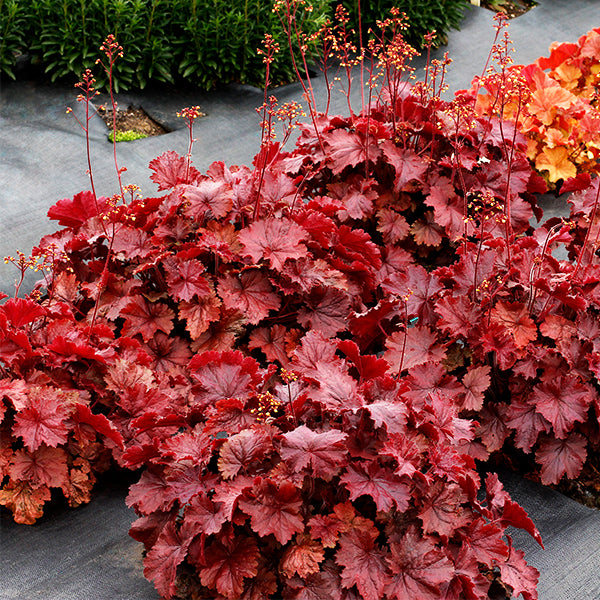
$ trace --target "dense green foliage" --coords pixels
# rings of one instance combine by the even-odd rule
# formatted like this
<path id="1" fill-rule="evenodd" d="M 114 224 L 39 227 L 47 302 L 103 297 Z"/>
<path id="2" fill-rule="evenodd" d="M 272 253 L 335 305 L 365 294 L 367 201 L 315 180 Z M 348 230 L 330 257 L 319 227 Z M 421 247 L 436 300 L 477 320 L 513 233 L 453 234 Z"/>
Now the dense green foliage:
<path id="1" fill-rule="evenodd" d="M 174 83 L 189 82 L 204 89 L 211 89 L 218 83 L 236 82 L 257 85 L 265 83 L 263 57 L 256 52 L 268 32 L 283 51 L 275 56 L 270 68 L 271 84 L 287 83 L 295 77 L 289 56 L 287 34 L 280 20 L 291 2 L 280 2 L 280 12 L 274 11 L 272 0 L 0 0 L 0 72 L 15 78 L 14 67 L 18 56 L 28 54 L 33 62 L 46 72 L 52 81 L 63 78 L 77 78 L 88 68 L 93 69 L 100 42 L 112 33 L 127 49 L 127 53 L 117 67 L 114 76 L 115 89 L 144 88 L 149 81 Z M 411 26 L 406 39 L 417 46 L 422 43 L 424 34 L 435 29 L 441 42 L 450 29 L 458 27 L 468 0 L 376 0 L 361 7 L 363 30 L 376 26 L 376 21 L 387 17 L 393 5 L 405 12 Z M 312 0 L 311 5 L 297 2 L 296 18 L 299 29 L 309 38 L 324 25 L 338 0 Z M 358 30 L 358 0 L 343 0 L 350 13 L 351 26 Z M 106 83 L 99 79 L 99 87 Z"/>
<path id="2" fill-rule="evenodd" d="M 0 0 L 0 73 L 4 72 L 14 79 L 14 73 L 13 68 L 16 62 L 16 58 L 25 44 L 24 37 L 24 22 L 25 20 L 23 6 L 16 0 Z"/>
<path id="3" fill-rule="evenodd" d="M 94 67 L 100 43 L 111 33 L 127 46 L 128 51 L 114 73 L 115 89 L 143 88 L 150 80 L 173 83 L 187 81 L 208 90 L 218 83 L 236 82 L 260 85 L 264 82 L 264 65 L 256 50 L 261 46 L 266 33 L 270 33 L 283 49 L 287 48 L 287 35 L 269 0 L 23 0 L 19 2 L 0 0 L 0 70 L 14 78 L 13 66 L 17 56 L 28 53 L 34 63 L 41 65 L 53 81 L 62 78 L 78 78 L 85 69 Z M 329 11 L 329 0 L 314 0 L 312 11 L 298 10 L 303 31 L 309 34 L 316 32 L 324 23 Z M 287 53 L 283 53 L 271 65 L 272 83 L 290 82 L 292 71 Z"/>
<path id="4" fill-rule="evenodd" d="M 404 38 L 415 47 L 422 47 L 425 34 L 435 30 L 437 34 L 437 44 L 446 43 L 448 31 L 452 29 L 458 29 L 467 6 L 471 6 L 469 0 L 372 0 L 368 2 L 360 2 L 360 14 L 363 33 L 366 40 L 369 29 L 377 30 L 376 22 L 388 16 L 392 8 L 396 8 L 405 13 L 410 27 L 408 31 L 404 33 Z M 358 32 L 358 6 L 359 0 L 342 0 L 342 3 L 349 12 L 351 17 L 349 26 Z"/>

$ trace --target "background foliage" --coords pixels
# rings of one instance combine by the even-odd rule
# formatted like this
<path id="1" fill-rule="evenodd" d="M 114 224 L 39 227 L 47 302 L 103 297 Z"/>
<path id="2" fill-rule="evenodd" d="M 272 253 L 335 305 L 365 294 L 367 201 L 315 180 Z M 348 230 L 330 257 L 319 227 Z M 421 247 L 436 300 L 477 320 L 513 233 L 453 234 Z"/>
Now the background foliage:
<path id="1" fill-rule="evenodd" d="M 467 6 L 471 6 L 469 0 L 438 0 L 434 2 L 426 0 L 375 0 L 368 2 L 362 2 L 360 9 L 363 34 L 366 40 L 369 28 L 376 29 L 376 22 L 388 16 L 392 8 L 396 8 L 405 13 L 410 27 L 404 36 L 407 41 L 416 47 L 422 47 L 424 35 L 433 30 L 437 32 L 438 43 L 447 43 L 447 33 L 452 29 L 458 29 Z M 358 0 L 343 0 L 342 4 L 348 10 L 351 17 L 349 26 L 358 32 Z"/>
<path id="2" fill-rule="evenodd" d="M 185 81 L 209 90 L 218 83 L 236 82 L 261 86 L 264 80 L 264 65 L 256 50 L 261 46 L 265 34 L 269 32 L 282 49 L 287 49 L 287 36 L 270 0 L 23 0 L 0 0 L 0 72 L 14 78 L 14 67 L 19 56 L 29 55 L 33 64 L 43 69 L 53 81 L 62 78 L 78 78 L 86 69 L 93 67 L 101 41 L 111 34 L 127 46 L 127 54 L 114 73 L 115 89 L 142 88 L 150 81 L 177 83 Z M 392 6 L 397 6 L 407 14 L 411 29 L 409 42 L 420 45 L 426 32 L 436 29 L 442 42 L 449 29 L 458 27 L 468 0 L 439 0 L 435 2 L 395 2 L 380 0 L 362 6 L 362 23 L 365 30 L 376 25 L 376 21 L 387 17 Z M 323 26 L 337 4 L 336 0 L 313 0 L 299 15 L 299 26 L 308 39 Z M 293 75 L 289 53 L 285 51 L 276 56 L 271 66 L 271 84 L 291 82 Z M 358 25 L 356 1 L 345 1 L 354 28 Z"/>

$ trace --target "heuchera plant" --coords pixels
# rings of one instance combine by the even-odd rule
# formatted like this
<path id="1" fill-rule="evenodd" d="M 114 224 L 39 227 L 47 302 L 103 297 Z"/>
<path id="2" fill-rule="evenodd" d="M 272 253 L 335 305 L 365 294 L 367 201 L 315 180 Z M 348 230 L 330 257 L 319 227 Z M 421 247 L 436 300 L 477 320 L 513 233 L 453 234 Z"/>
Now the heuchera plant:
<path id="1" fill-rule="evenodd" d="M 203 175 L 192 166 L 192 130 L 198 107 L 182 110 L 191 130 L 188 155 L 167 152 L 149 163 L 160 197 L 142 198 L 120 182 L 120 195 L 105 199 L 92 190 L 58 202 L 48 213 L 63 229 L 42 239 L 33 257 L 48 271 L 34 296 L 2 305 L 3 489 L 0 502 L 15 510 L 17 490 L 31 505 L 20 499 L 19 519 L 33 522 L 50 487 L 65 487 L 80 455 L 87 459 L 84 439 L 128 469 L 146 468 L 127 499 L 140 516 L 131 533 L 146 546 L 145 572 L 166 599 L 178 595 L 236 598 L 486 598 L 492 579 L 526 600 L 536 598 L 537 575 L 504 531 L 508 525 L 522 527 L 540 541 L 534 525 L 492 474 L 485 478 L 485 500 L 473 459 L 483 459 L 509 442 L 536 456 L 545 482 L 576 476 L 585 458 L 586 446 L 597 442 L 597 324 L 595 251 L 599 237 L 597 182 L 578 178 L 570 223 L 553 220 L 534 230 L 531 219 L 542 215 L 535 196 L 547 188 L 528 160 L 526 138 L 503 114 L 510 107 L 526 107 L 531 97 L 525 81 L 511 68 L 501 20 L 492 55 L 498 67 L 478 84 L 496 93 L 496 110 L 479 114 L 473 93 L 459 93 L 451 103 L 440 99 L 447 59 L 429 62 L 423 82 L 412 83 L 409 60 L 415 51 L 402 38 L 403 19 L 396 13 L 362 54 L 362 76 L 369 80 L 361 110 L 342 117 L 317 108 L 308 76 L 302 81 L 309 115 L 291 152 L 273 137 L 278 120 L 283 124 L 283 142 L 289 138 L 301 111 L 296 104 L 280 106 L 264 92 L 262 145 L 251 167 L 229 167 L 217 161 Z M 339 23 L 322 31 L 325 63 L 335 54 L 349 75 L 345 91 L 350 95 L 353 54 L 340 8 Z M 553 248 L 564 244 L 571 259 L 554 259 Z M 263 56 L 268 70 L 276 46 L 268 41 Z M 119 45 L 107 40 L 108 70 Z M 82 101 L 94 95 L 88 75 Z M 34 465 L 35 479 L 21 464 L 22 459 Z"/>
<path id="2" fill-rule="evenodd" d="M 600 29 L 596 28 L 581 37 L 577 43 L 556 43 L 551 46 L 549 57 L 541 57 L 529 66 L 513 65 L 509 70 L 523 78 L 531 97 L 525 106 L 513 102 L 504 106 L 504 118 L 518 121 L 519 130 L 525 134 L 528 144 L 527 155 L 546 179 L 553 190 L 563 183 L 584 173 L 597 174 L 600 155 L 598 132 L 600 125 L 600 113 L 598 109 L 598 92 L 600 81 Z M 498 91 L 487 79 L 484 89 L 478 83 L 473 90 L 478 92 L 476 108 L 479 113 L 490 114 L 498 109 L 495 100 Z"/>
<path id="3" fill-rule="evenodd" d="M 457 450 L 460 443 L 473 437 L 472 422 L 459 418 L 458 413 L 439 393 L 426 396 L 392 375 L 385 359 L 361 354 L 354 341 L 331 339 L 314 330 L 304 336 L 289 365 L 277 373 L 238 351 L 211 351 L 195 355 L 190 362 L 194 399 L 184 420 L 171 412 L 135 425 L 144 433 L 161 422 L 178 421 L 179 432 L 164 439 L 154 435 L 151 443 L 130 446 L 123 458 L 132 465 L 148 464 L 139 482 L 132 487 L 127 501 L 141 516 L 132 526 L 131 535 L 146 545 L 145 572 L 163 596 L 200 597 L 205 593 L 224 598 L 389 598 L 486 598 L 491 581 L 496 575 L 517 594 L 534 599 L 537 574 L 503 536 L 508 525 L 524 528 L 539 540 L 539 534 L 525 512 L 504 493 L 496 475 L 487 477 L 485 501 L 476 499 L 480 483 L 471 459 Z"/>

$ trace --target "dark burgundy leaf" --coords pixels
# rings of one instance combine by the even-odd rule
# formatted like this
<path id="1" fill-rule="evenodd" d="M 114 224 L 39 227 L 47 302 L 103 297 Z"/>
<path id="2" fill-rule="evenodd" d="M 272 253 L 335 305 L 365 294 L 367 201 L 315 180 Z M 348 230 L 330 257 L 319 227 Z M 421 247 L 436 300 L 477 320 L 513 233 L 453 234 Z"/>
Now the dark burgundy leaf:
<path id="1" fill-rule="evenodd" d="M 546 437 L 540 442 L 539 447 L 535 454 L 536 460 L 541 466 L 541 480 L 544 485 L 557 484 L 565 474 L 569 479 L 574 479 L 579 475 L 587 456 L 587 441 L 581 434 L 575 433 L 571 433 L 563 439 L 558 439 Z"/>
<path id="2" fill-rule="evenodd" d="M 261 536 L 273 535 L 282 544 L 286 544 L 295 534 L 304 531 L 304 523 L 301 517 L 300 512 L 302 501 L 299 490 L 291 483 L 283 482 L 278 486 L 269 480 L 262 480 L 254 485 L 251 491 L 246 491 L 239 501 L 239 508 L 251 517 L 252 529 Z"/>
<path id="3" fill-rule="evenodd" d="M 283 440 L 280 452 L 283 460 L 288 462 L 291 468 L 297 472 L 309 467 L 313 477 L 320 477 L 328 481 L 339 472 L 344 462 L 347 451 L 343 443 L 348 435 L 335 429 L 322 432 L 314 432 L 303 424 L 292 431 L 283 435 Z"/>
<path id="4" fill-rule="evenodd" d="M 390 544 L 391 553 L 387 560 L 392 572 L 391 579 L 385 589 L 387 595 L 397 600 L 413 599 L 436 600 L 440 599 L 440 585 L 451 580 L 454 570 L 451 562 L 448 558 L 432 541 L 429 537 L 421 536 L 413 526 L 404 535 L 399 542 L 394 542 Z"/>
<path id="5" fill-rule="evenodd" d="M 339 480 L 346 485 L 352 501 L 363 495 L 369 495 L 377 505 L 378 510 L 389 511 L 394 507 L 401 512 L 405 511 L 408 507 L 410 499 L 410 488 L 405 483 L 401 483 L 399 477 L 389 470 L 380 466 L 376 462 L 354 463 L 346 467 L 346 472 Z"/>
<path id="6" fill-rule="evenodd" d="M 177 568 L 185 559 L 191 539 L 182 540 L 173 523 L 169 522 L 160 533 L 155 543 L 144 559 L 144 574 L 149 580 L 153 580 L 158 591 L 163 597 L 169 599 L 173 597 L 177 590 L 176 582 Z"/>
<path id="7" fill-rule="evenodd" d="M 342 584 L 344 588 L 350 588 L 355 584 L 363 600 L 380 600 L 383 596 L 384 589 L 389 580 L 389 576 L 386 563 L 386 553 L 374 542 L 378 536 L 378 529 L 372 528 L 354 529 L 354 528 L 340 537 L 339 546 L 336 556 L 336 562 L 343 567 L 342 574 Z"/>

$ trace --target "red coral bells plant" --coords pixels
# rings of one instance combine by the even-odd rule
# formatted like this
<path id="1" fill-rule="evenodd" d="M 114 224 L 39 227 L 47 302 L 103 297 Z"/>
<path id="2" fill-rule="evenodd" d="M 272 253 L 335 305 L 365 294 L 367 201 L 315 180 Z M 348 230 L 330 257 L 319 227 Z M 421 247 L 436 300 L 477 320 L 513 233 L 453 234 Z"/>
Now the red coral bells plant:
<path id="1" fill-rule="evenodd" d="M 70 506 L 76 506 L 88 502 L 97 474 L 106 470 L 112 461 L 109 446 L 121 447 L 123 443 L 121 434 L 106 416 L 94 410 L 94 402 L 103 396 L 101 381 L 103 371 L 118 355 L 119 342 L 115 342 L 113 332 L 103 324 L 92 326 L 79 323 L 65 302 L 40 303 L 30 299 L 13 298 L 6 301 L 0 308 L 0 394 L 3 400 L 0 406 L 2 450 L 0 503 L 12 511 L 16 522 L 30 524 L 43 514 L 43 506 L 51 497 L 51 491 L 56 488 L 62 491 Z M 18 260 L 23 267 L 27 262 L 22 256 Z M 56 293 L 63 291 L 57 286 Z"/>
<path id="2" fill-rule="evenodd" d="M 53 488 L 61 488 L 72 504 L 88 497 L 72 489 L 90 489 L 94 474 L 107 466 L 109 454 L 121 467 L 144 470 L 127 501 L 140 514 L 130 533 L 146 546 L 145 571 L 163 597 L 288 598 L 486 599 L 491 582 L 526 600 L 535 599 L 537 575 L 505 532 L 510 524 L 540 537 L 524 510 L 511 500 L 493 473 L 481 479 L 474 462 L 515 447 L 534 461 L 544 484 L 579 474 L 588 450 L 598 445 L 597 251 L 599 234 L 598 185 L 588 174 L 577 179 L 570 220 L 530 224 L 543 216 L 535 198 L 548 188 L 527 157 L 531 147 L 520 127 L 533 95 L 508 59 L 509 41 L 500 22 L 492 56 L 496 66 L 476 83 L 487 90 L 490 110 L 482 111 L 476 94 L 463 91 L 451 103 L 440 98 L 448 59 L 429 62 L 423 82 L 413 83 L 409 58 L 415 53 L 402 39 L 403 17 L 395 12 L 361 58 L 368 85 L 361 110 L 342 116 L 317 111 L 308 73 L 303 82 L 310 120 L 299 124 L 299 105 L 278 106 L 265 90 L 262 145 L 251 167 L 213 163 L 203 175 L 192 165 L 193 126 L 199 107 L 182 110 L 191 134 L 187 156 L 167 151 L 149 164 L 160 195 L 142 199 L 131 186 L 109 200 L 88 191 L 58 202 L 48 213 L 63 229 L 42 239 L 33 256 L 44 269 L 44 279 L 32 297 L 8 300 L 0 307 L 2 422 L 2 503 L 12 509 L 18 521 L 34 522 Z M 324 28 L 324 48 L 351 66 L 352 53 L 340 8 L 341 25 Z M 285 142 L 298 124 L 301 133 L 290 152 L 273 136 L 279 121 Z M 292 25 L 295 3 L 286 3 L 290 45 L 303 41 Z M 264 53 L 266 66 L 276 50 L 268 41 Z M 569 259 L 558 260 L 552 252 L 562 245 Z M 24 257 L 15 261 L 22 272 L 30 265 Z"/>
<path id="3" fill-rule="evenodd" d="M 478 501 L 479 478 L 472 460 L 460 452 L 460 443 L 473 438 L 473 423 L 458 417 L 458 411 L 440 395 L 409 394 L 410 386 L 392 375 L 386 361 L 373 355 L 361 355 L 355 343 L 308 331 L 285 369 L 262 368 L 257 361 L 237 350 L 197 354 L 190 362 L 194 398 L 185 422 L 175 413 L 162 418 L 179 422 L 179 432 L 151 445 L 131 445 L 123 459 L 137 466 L 142 455 L 149 467 L 131 490 L 127 501 L 141 516 L 132 526 L 131 535 L 146 545 L 145 575 L 152 580 L 163 597 L 200 597 L 203 593 L 224 598 L 259 597 L 358 597 L 374 600 L 382 598 L 485 598 L 495 575 L 524 598 L 534 598 L 537 574 L 504 537 L 507 525 L 523 528 L 539 539 L 539 534 L 525 512 L 509 498 L 494 474 L 486 478 L 486 500 Z"/>

